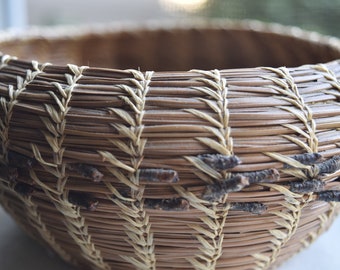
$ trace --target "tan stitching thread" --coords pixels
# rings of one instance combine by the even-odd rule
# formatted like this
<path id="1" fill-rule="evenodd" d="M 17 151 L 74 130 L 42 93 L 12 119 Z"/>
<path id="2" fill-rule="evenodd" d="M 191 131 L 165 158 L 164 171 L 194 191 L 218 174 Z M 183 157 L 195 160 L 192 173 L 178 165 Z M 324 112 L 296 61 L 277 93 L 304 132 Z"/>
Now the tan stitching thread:
<path id="1" fill-rule="evenodd" d="M 305 248 L 306 247 L 315 241 L 320 234 L 325 230 L 325 225 L 328 224 L 330 219 L 334 216 L 337 204 L 333 202 L 329 202 L 330 208 L 328 212 L 326 213 L 321 214 L 318 218 L 320 220 L 320 224 L 319 228 L 316 233 L 312 234 L 309 234 L 309 239 L 303 240 L 302 241 L 302 242 Z M 319 65 L 311 65 L 310 67 L 321 73 L 327 82 L 329 82 L 333 87 L 339 91 L 339 92 L 329 91 L 323 91 L 328 94 L 334 95 L 338 98 L 340 97 L 340 82 L 337 78 L 333 71 L 329 69 L 326 65 L 322 64 L 317 64 Z"/>
<path id="2" fill-rule="evenodd" d="M 205 87 L 196 87 L 196 89 L 208 95 L 211 99 L 198 98 L 207 104 L 218 116 L 218 121 L 206 114 L 194 109 L 186 110 L 193 114 L 206 120 L 213 125 L 205 128 L 217 137 L 219 144 L 217 145 L 215 150 L 221 154 L 226 155 L 232 155 L 233 144 L 232 139 L 230 135 L 231 130 L 229 126 L 229 117 L 228 102 L 227 98 L 228 90 L 226 78 L 222 78 L 220 73 L 218 70 L 208 71 L 193 70 L 193 72 L 197 72 L 201 74 L 206 76 L 206 78 L 200 78 L 196 80 L 205 84 Z M 201 142 L 214 149 L 215 145 L 215 141 L 204 138 L 196 138 Z"/>
<path id="3" fill-rule="evenodd" d="M 76 263 L 68 253 L 56 242 L 54 237 L 50 231 L 48 229 L 45 224 L 42 220 L 36 204 L 32 202 L 31 196 L 27 197 L 19 196 L 22 201 L 23 201 L 30 225 L 36 229 L 39 233 L 43 239 L 43 240 L 47 242 L 60 257 L 66 261 L 71 263 L 71 264 L 75 265 Z"/>
<path id="4" fill-rule="evenodd" d="M 5 97 L 0 97 L 0 107 L 4 113 L 3 119 L 0 118 L 0 136 L 1 142 L 0 163 L 5 165 L 7 164 L 8 140 L 9 142 L 8 136 L 9 124 L 11 117 L 11 110 L 13 109 L 13 105 L 10 105 L 14 97 L 10 95 L 13 91 L 13 87 L 8 86 L 10 100 L 8 102 Z M 6 179 L 0 178 L 0 185 L 1 189 L 0 197 L 0 201 L 9 213 L 10 209 L 8 202 L 5 198 L 4 194 L 6 186 L 8 186 L 8 182 Z M 0 63 L 0 70 L 7 66 L 11 59 L 16 59 L 8 55 L 2 55 Z"/>
<path id="5" fill-rule="evenodd" d="M 227 155 L 232 155 L 233 151 L 233 142 L 230 135 L 228 103 L 227 96 L 228 92 L 227 81 L 223 78 L 218 70 L 207 71 L 197 70 L 192 71 L 205 76 L 196 80 L 206 85 L 195 89 L 207 95 L 210 98 L 198 98 L 208 105 L 216 114 L 218 120 L 203 112 L 193 109 L 187 109 L 186 111 L 208 122 L 211 126 L 204 127 L 215 137 L 217 137 L 217 141 L 210 138 L 195 138 L 199 141 L 220 154 Z M 203 254 L 197 254 L 195 258 L 189 258 L 187 259 L 195 269 L 215 269 L 217 265 L 217 261 L 221 256 L 223 251 L 222 247 L 224 235 L 223 230 L 230 206 L 227 202 L 227 196 L 224 197 L 221 205 L 198 199 L 194 194 L 187 192 L 181 187 L 174 187 L 178 193 L 189 201 L 192 206 L 204 212 L 206 216 L 201 218 L 201 221 L 210 229 L 208 230 L 201 226 L 197 225 L 188 225 L 197 232 L 196 237 L 202 247 L 200 249 Z M 214 181 L 220 181 L 226 178 L 228 173 L 226 172 L 221 173 L 203 164 L 197 157 L 184 157 L 200 171 L 195 174 L 204 181 L 208 181 L 210 183 Z"/>
<path id="6" fill-rule="evenodd" d="M 1 108 L 4 113 L 3 119 L 0 118 L 0 133 L 1 145 L 0 162 L 6 166 L 8 162 L 7 158 L 9 141 L 8 134 L 10 126 L 10 122 L 12 117 L 13 109 L 16 103 L 16 99 L 21 92 L 25 90 L 26 85 L 30 83 L 34 78 L 28 75 L 31 75 L 31 71 L 26 72 L 26 78 L 24 79 L 18 76 L 18 84 L 16 89 L 12 86 L 8 86 L 8 90 L 9 100 L 7 101 L 5 97 L 0 97 L 0 102 Z M 7 179 L 0 178 L 0 201 L 2 205 L 6 210 L 13 218 L 17 218 L 11 207 L 8 200 L 5 196 L 5 191 L 12 192 L 11 186 Z M 0 63 L 0 70 L 7 66 L 11 60 L 17 59 L 8 55 L 2 55 Z M 31 235 L 30 230 L 28 230 L 26 225 L 22 225 L 22 228 Z M 32 62 L 32 67 L 36 67 L 37 72 L 38 70 L 37 66 Z M 13 193 L 15 197 L 18 194 Z M 17 223 L 20 224 L 20 222 Z"/>
<path id="7" fill-rule="evenodd" d="M 112 154 L 108 152 L 99 152 L 103 158 L 110 162 L 113 166 L 107 168 L 114 176 L 127 186 L 131 188 L 131 199 L 124 196 L 108 182 L 105 183 L 114 197 L 107 197 L 121 209 L 120 217 L 132 225 L 125 225 L 127 235 L 129 239 L 128 241 L 134 249 L 136 257 L 128 256 L 120 256 L 137 268 L 135 269 L 148 270 L 156 269 L 156 262 L 154 241 L 148 216 L 144 208 L 144 201 L 143 197 L 144 191 L 144 187 L 139 184 L 139 167 L 143 157 L 144 148 L 147 140 L 141 137 L 144 129 L 143 118 L 145 111 L 145 104 L 150 82 L 152 78 L 152 72 L 147 72 L 144 74 L 135 70 L 128 70 L 134 78 L 129 80 L 133 86 L 123 85 L 118 86 L 128 94 L 120 97 L 131 109 L 135 116 L 134 118 L 124 111 L 113 108 L 108 109 L 110 112 L 114 113 L 120 117 L 126 122 L 126 125 L 120 124 L 111 124 L 119 133 L 129 138 L 129 142 L 125 143 L 119 140 L 109 140 L 116 146 L 122 149 L 131 156 L 131 165 L 127 165 L 121 162 Z"/>
<path id="8" fill-rule="evenodd" d="M 307 242 L 308 245 L 314 242 L 319 235 L 324 231 L 325 227 L 325 226 L 334 215 L 336 208 L 336 203 L 332 202 L 330 202 L 330 210 L 326 213 L 322 214 L 318 217 L 320 220 L 320 226 L 315 235 L 310 235 L 310 241 Z M 340 83 L 333 71 L 329 69 L 326 65 L 322 64 L 317 64 L 319 65 L 312 65 L 311 67 L 320 72 L 326 80 L 328 82 L 336 89 L 340 91 Z M 340 93 L 336 93 L 329 91 L 325 91 L 325 93 L 328 93 L 337 96 L 338 98 L 340 97 Z"/>
<path id="9" fill-rule="evenodd" d="M 12 117 L 13 109 L 17 101 L 17 97 L 26 89 L 26 85 L 30 83 L 34 79 L 35 75 L 33 74 L 31 70 L 27 70 L 26 79 L 24 79 L 17 75 L 17 85 L 16 89 L 11 85 L 8 86 L 8 92 L 9 100 L 7 101 L 5 97 L 0 97 L 0 103 L 3 111 L 5 115 L 4 119 L 0 119 L 0 136 L 2 144 L 1 145 L 0 161 L 5 164 L 7 163 L 7 156 L 9 141 L 8 135 L 10 123 Z M 0 69 L 6 67 L 11 60 L 16 59 L 6 55 L 1 58 Z"/>
<path id="10" fill-rule="evenodd" d="M 187 191 L 182 187 L 178 186 L 173 186 L 180 196 L 188 200 L 191 206 L 203 212 L 205 216 L 200 218 L 203 223 L 209 228 L 207 229 L 199 225 L 187 225 L 198 233 L 195 236 L 201 245 L 200 249 L 203 254 L 197 254 L 195 258 L 187 258 L 187 259 L 195 269 L 205 270 L 210 269 L 215 269 L 219 258 L 221 257 L 223 251 L 222 246 L 224 237 L 223 230 L 230 207 L 230 203 L 225 203 L 226 198 L 223 204 L 219 205 L 216 203 L 212 204 L 206 201 L 200 199 L 192 193 Z"/>
<path id="11" fill-rule="evenodd" d="M 308 233 L 307 237 L 306 237 L 299 242 L 303 245 L 302 246 L 298 251 L 299 252 L 308 247 L 314 242 L 317 240 L 318 236 L 324 232 L 327 228 L 328 227 L 325 226 L 330 224 L 329 220 L 335 216 L 336 215 L 337 203 L 335 202 L 330 202 L 330 208 L 327 212 L 322 214 L 317 217 L 320 221 L 320 225 L 317 231 L 312 232 Z"/>
<path id="12" fill-rule="evenodd" d="M 47 229 L 45 224 L 42 221 L 36 205 L 31 201 L 31 197 L 24 197 L 14 192 L 21 200 L 24 203 L 27 216 L 28 216 L 28 221 L 31 226 L 36 229 L 45 241 L 50 244 L 53 249 L 65 260 L 71 262 L 71 257 L 56 243 L 54 238 L 51 234 Z M 29 83 L 33 82 L 34 78 L 42 72 L 46 65 L 42 65 L 40 69 L 36 61 L 32 62 L 33 71 L 28 70 L 26 74 L 26 78 L 22 80 L 18 78 L 18 83 L 16 91 L 9 86 L 10 96 L 11 99 L 7 107 L 7 112 L 4 123 L 6 123 L 7 130 L 2 130 L 2 136 L 6 137 L 7 140 L 3 143 L 2 147 L 3 159 L 7 161 L 8 145 L 9 143 L 8 138 L 8 134 L 9 124 L 16 101 L 20 93 L 24 91 Z M 2 61 L 0 67 L 4 67 L 11 59 L 10 57 L 5 57 L 5 61 Z"/>
<path id="13" fill-rule="evenodd" d="M 317 64 L 319 65 L 312 65 L 311 68 L 313 68 L 322 74 L 323 76 L 326 80 L 326 82 L 328 82 L 336 89 L 340 91 L 340 82 L 337 78 L 333 71 L 329 69 L 326 65 L 322 64 Z M 338 97 L 340 97 L 340 93 L 336 93 L 329 91 L 325 91 L 325 93 L 327 93 L 335 95 Z"/>
<path id="14" fill-rule="evenodd" d="M 8 134 L 10 119 L 11 119 L 14 107 L 17 102 L 17 99 L 21 92 L 25 90 L 27 85 L 31 83 L 38 74 L 42 73 L 46 65 L 42 65 L 39 69 L 38 63 L 34 61 L 32 63 L 33 71 L 27 70 L 25 79 L 18 78 L 17 89 L 15 90 L 9 86 L 9 94 L 10 100 L 7 104 L 5 112 L 7 112 L 4 117 L 4 121 L 0 119 L 1 132 L 2 146 L 2 161 L 7 164 L 7 157 L 9 141 L 8 138 Z M 31 197 L 26 198 L 14 192 L 12 193 L 21 199 L 25 206 L 25 213 L 27 214 L 28 218 L 29 225 L 36 229 L 42 237 L 61 257 L 67 261 L 71 262 L 71 256 L 69 255 L 56 243 L 54 238 L 51 234 L 47 229 L 45 224 L 42 221 L 36 205 L 31 202 Z M 10 60 L 15 59 L 5 55 L 2 59 L 0 66 L 0 69 L 6 66 Z M 8 212 L 12 212 L 10 206 L 3 202 Z M 13 191 L 13 189 L 9 187 L 9 183 L 7 183 L 8 188 L 6 189 Z M 2 100 L 1 103 L 4 109 L 5 104 Z M 5 191 L 5 187 L 3 184 L 2 190 Z M 25 229 L 26 232 L 30 230 Z M 3 179 L 3 181 L 8 182 Z M 2 96 L 1 99 L 4 99 Z"/>
<path id="15" fill-rule="evenodd" d="M 326 225 L 330 222 L 329 221 L 334 215 L 336 207 L 336 202 L 331 202 L 329 203 L 330 209 L 326 212 L 324 213 L 317 217 L 320 221 L 320 225 L 317 231 L 316 230 L 316 235 L 318 236 L 326 229 Z M 315 240 L 314 238 L 313 240 Z"/>
<path id="16" fill-rule="evenodd" d="M 1 55 L 0 58 L 1 56 L 0 65 L 0 69 L 1 69 L 7 66 L 8 64 L 11 60 L 15 60 L 18 58 L 8 55 Z"/>
<path id="17" fill-rule="evenodd" d="M 279 255 L 281 250 L 284 246 L 295 233 L 298 227 L 302 212 L 301 210 L 305 204 L 309 202 L 309 199 L 304 201 L 303 195 L 297 194 L 290 191 L 286 188 L 276 184 L 264 183 L 260 185 L 262 185 L 270 188 L 276 190 L 281 193 L 285 196 L 285 202 L 280 204 L 288 210 L 287 214 L 281 211 L 272 211 L 268 213 L 278 216 L 283 220 L 276 223 L 286 229 L 284 230 L 274 229 L 270 230 L 271 235 L 275 237 L 270 241 L 273 243 L 272 252 L 271 256 L 267 256 L 263 254 L 256 254 L 252 255 L 257 259 L 256 263 L 258 267 L 254 268 L 258 270 L 263 269 L 267 269 L 276 259 Z"/>
<path id="18" fill-rule="evenodd" d="M 104 262 L 99 250 L 98 251 L 92 242 L 91 237 L 88 232 L 88 228 L 85 223 L 85 219 L 81 216 L 80 208 L 72 204 L 68 200 L 68 193 L 65 187 L 68 178 L 65 174 L 65 165 L 63 162 L 63 157 L 64 149 L 62 145 L 65 137 L 66 116 L 68 112 L 73 90 L 77 82 L 82 76 L 82 72 L 87 67 L 79 67 L 72 65 L 67 65 L 74 75 L 66 74 L 67 85 L 64 87 L 58 83 L 53 84 L 61 95 L 61 98 L 52 92 L 49 93 L 56 103 L 58 109 L 51 105 L 45 104 L 45 108 L 51 118 L 41 118 L 47 129 L 53 125 L 57 134 L 43 132 L 44 135 L 53 152 L 53 163 L 47 162 L 43 159 L 38 146 L 34 144 L 31 145 L 35 157 L 44 169 L 56 177 L 56 189 L 50 187 L 41 181 L 35 171 L 31 170 L 30 173 L 33 180 L 39 185 L 54 204 L 56 208 L 65 218 L 65 225 L 69 234 L 78 246 L 79 246 L 84 258 L 87 259 L 93 269 L 100 269 L 109 270 L 110 268 L 108 264 Z"/>
<path id="19" fill-rule="evenodd" d="M 318 148 L 318 139 L 316 135 L 316 126 L 311 109 L 306 105 L 302 97 L 299 93 L 298 88 L 289 72 L 287 68 L 282 67 L 277 69 L 271 68 L 265 68 L 277 74 L 280 78 L 266 77 L 263 78 L 273 81 L 276 85 L 271 87 L 282 95 L 276 97 L 287 101 L 292 104 L 295 108 L 284 106 L 280 106 L 278 107 L 289 112 L 295 115 L 304 125 L 306 129 L 307 133 L 303 131 L 298 127 L 290 125 L 283 125 L 293 130 L 302 136 L 305 136 L 307 140 L 307 144 L 305 143 L 299 143 L 296 138 L 287 135 L 283 136 L 288 139 L 302 147 L 306 151 L 311 153 L 313 152 L 317 152 Z"/>
<path id="20" fill-rule="evenodd" d="M 298 90 L 293 78 L 290 74 L 288 69 L 283 67 L 278 69 L 272 68 L 266 68 L 279 76 L 279 78 L 266 76 L 264 78 L 275 83 L 275 85 L 270 87 L 282 94 L 276 98 L 282 99 L 291 103 L 294 107 L 279 106 L 280 108 L 294 114 L 303 124 L 308 132 L 305 132 L 299 127 L 288 124 L 283 125 L 307 139 L 307 144 L 298 138 L 288 135 L 283 135 L 283 137 L 298 145 L 304 150 L 309 153 L 318 152 L 318 139 L 316 135 L 316 126 L 311 109 L 305 104 L 303 99 Z M 270 213 L 285 219 L 284 221 L 279 223 L 286 230 L 271 230 L 270 232 L 275 238 L 271 241 L 274 245 L 272 249 L 272 253 L 269 257 L 262 254 L 255 254 L 254 257 L 258 260 L 256 263 L 259 269 L 266 269 L 274 262 L 279 255 L 282 248 L 296 232 L 297 230 L 303 209 L 310 199 L 305 200 L 300 196 L 288 191 L 283 187 L 273 184 L 268 184 L 266 185 L 284 194 L 285 196 L 286 203 L 282 203 L 282 206 L 288 209 L 289 214 L 283 214 L 280 212 L 275 211 Z M 308 178 L 301 169 L 309 169 L 309 167 L 294 161 L 293 168 L 287 169 L 282 169 L 281 172 L 304 179 Z M 271 157 L 280 161 L 287 160 L 288 165 L 291 162 L 288 157 L 281 156 L 275 153 L 266 153 Z M 295 199 L 300 197 L 300 200 Z"/>

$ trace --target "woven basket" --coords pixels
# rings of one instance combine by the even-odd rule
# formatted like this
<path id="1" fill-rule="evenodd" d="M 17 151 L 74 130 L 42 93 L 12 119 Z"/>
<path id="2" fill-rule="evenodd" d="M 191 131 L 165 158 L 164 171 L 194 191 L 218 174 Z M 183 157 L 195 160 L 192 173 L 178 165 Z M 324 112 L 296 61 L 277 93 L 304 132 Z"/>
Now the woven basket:
<path id="1" fill-rule="evenodd" d="M 340 43 L 337 39 L 325 37 L 293 28 L 250 22 L 215 22 L 189 25 L 159 27 L 151 26 L 146 29 L 107 27 L 33 32 L 24 36 L 2 34 L 0 48 L 3 53 L 0 59 L 0 159 L 1 163 L 0 200 L 2 205 L 28 234 L 50 247 L 66 261 L 83 269 L 267 269 L 279 264 L 314 241 L 332 222 L 339 209 L 340 141 L 340 60 Z"/>

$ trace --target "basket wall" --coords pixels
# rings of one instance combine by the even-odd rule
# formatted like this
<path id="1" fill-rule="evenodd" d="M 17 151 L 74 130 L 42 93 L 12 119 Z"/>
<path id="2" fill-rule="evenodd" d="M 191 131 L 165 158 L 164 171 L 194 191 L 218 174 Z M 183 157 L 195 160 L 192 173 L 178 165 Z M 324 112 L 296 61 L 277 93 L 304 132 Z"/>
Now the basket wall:
<path id="1" fill-rule="evenodd" d="M 28 234 L 50 247 L 66 261 L 84 269 L 268 269 L 276 266 L 315 240 L 331 223 L 338 211 L 340 162 L 339 135 L 340 122 L 339 113 L 340 44 L 338 40 L 295 29 L 252 22 L 234 22 L 144 29 L 124 29 L 112 28 L 31 33 L 24 37 L 5 35 L 1 38 L 0 85 L 0 162 L 0 203 Z"/>

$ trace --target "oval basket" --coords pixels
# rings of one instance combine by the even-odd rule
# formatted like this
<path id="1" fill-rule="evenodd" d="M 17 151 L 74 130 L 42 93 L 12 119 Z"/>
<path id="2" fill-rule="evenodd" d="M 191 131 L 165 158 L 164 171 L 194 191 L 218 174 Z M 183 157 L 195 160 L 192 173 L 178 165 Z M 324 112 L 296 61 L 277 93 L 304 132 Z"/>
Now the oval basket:
<path id="1" fill-rule="evenodd" d="M 64 260 L 83 269 L 245 269 L 267 269 L 279 264 L 313 242 L 332 222 L 339 209 L 340 140 L 340 81 L 340 44 L 338 40 L 293 28 L 250 22 L 216 22 L 144 28 L 122 27 L 101 27 L 47 31 L 33 31 L 24 35 L 1 34 L 0 48 L 3 53 L 0 59 L 0 158 L 1 162 L 0 195 L 1 204 L 29 235 L 52 248 Z"/>

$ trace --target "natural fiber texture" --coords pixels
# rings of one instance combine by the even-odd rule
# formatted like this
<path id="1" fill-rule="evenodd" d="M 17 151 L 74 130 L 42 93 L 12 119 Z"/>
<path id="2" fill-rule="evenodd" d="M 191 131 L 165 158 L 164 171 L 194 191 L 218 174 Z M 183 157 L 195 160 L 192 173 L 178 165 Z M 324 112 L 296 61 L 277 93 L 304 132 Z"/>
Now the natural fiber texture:
<path id="1" fill-rule="evenodd" d="M 1 56 L 0 67 L 0 203 L 31 236 L 48 245 L 64 260 L 83 269 L 268 269 L 279 264 L 314 241 L 331 223 L 339 208 L 340 130 L 340 80 L 340 42 L 333 38 L 324 37 L 297 29 L 251 22 L 237 23 L 215 23 L 143 29 L 111 27 L 49 32 L 35 32 L 22 36 L 3 34 L 0 43 Z"/>

